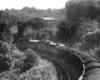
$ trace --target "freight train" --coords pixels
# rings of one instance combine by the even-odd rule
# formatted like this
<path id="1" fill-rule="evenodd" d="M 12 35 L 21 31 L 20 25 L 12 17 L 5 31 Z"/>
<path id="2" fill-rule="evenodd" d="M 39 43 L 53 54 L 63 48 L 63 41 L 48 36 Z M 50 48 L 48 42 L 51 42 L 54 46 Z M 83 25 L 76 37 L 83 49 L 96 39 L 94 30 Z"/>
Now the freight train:
<path id="1" fill-rule="evenodd" d="M 66 46 L 60 43 L 55 43 L 49 40 L 45 41 L 39 40 L 30 40 L 20 39 L 18 43 L 18 45 L 22 48 L 33 48 L 31 49 L 38 51 L 39 49 L 39 51 L 48 53 L 49 52 L 54 55 L 57 55 L 55 54 L 59 55 L 57 53 L 61 53 L 60 57 L 64 58 L 63 59 L 65 58 L 70 61 L 70 63 L 74 64 L 75 67 L 77 67 L 82 75 L 81 74 L 82 79 L 80 78 L 79 80 L 100 80 L 100 59 L 99 59 L 95 56 L 90 54 L 84 53 L 86 52 L 81 52 L 76 50 L 65 47 Z"/>
<path id="2" fill-rule="evenodd" d="M 27 40 L 23 38 L 20 39 L 19 39 L 18 43 L 18 47 L 20 47 L 22 49 L 30 48 L 36 51 L 38 51 L 38 50 L 52 53 L 57 53 L 57 48 L 60 47 L 64 47 L 66 46 L 60 43 L 55 43 L 49 40 L 43 41 L 45 40 L 31 40 L 33 39 Z"/>

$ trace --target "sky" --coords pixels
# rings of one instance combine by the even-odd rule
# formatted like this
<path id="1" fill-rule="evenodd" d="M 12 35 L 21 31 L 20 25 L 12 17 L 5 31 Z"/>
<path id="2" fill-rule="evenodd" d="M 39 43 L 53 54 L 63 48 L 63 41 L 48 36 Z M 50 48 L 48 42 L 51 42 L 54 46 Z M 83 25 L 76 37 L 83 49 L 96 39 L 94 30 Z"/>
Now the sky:
<path id="1" fill-rule="evenodd" d="M 3 10 L 7 8 L 10 9 L 14 8 L 15 9 L 22 9 L 22 8 L 27 6 L 28 7 L 34 7 L 38 9 L 44 9 L 53 8 L 51 9 L 58 8 L 56 9 L 64 8 L 67 1 L 68 0 L 1 0 L 0 3 L 1 3 L 0 6 L 0 10 Z"/>

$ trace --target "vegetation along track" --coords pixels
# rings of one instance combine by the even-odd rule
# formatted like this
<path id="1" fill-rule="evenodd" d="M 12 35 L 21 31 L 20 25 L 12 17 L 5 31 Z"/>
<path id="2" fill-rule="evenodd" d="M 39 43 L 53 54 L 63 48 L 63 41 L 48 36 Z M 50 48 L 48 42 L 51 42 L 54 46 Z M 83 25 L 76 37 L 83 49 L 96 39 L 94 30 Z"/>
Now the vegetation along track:
<path id="1" fill-rule="evenodd" d="M 19 43 L 20 46 L 24 48 L 24 47 L 31 48 L 34 50 L 45 52 L 49 53 L 55 56 L 56 57 L 58 57 L 66 60 L 70 62 L 71 65 L 72 63 L 75 68 L 76 66 L 78 73 L 79 71 L 79 76 L 83 76 L 84 77 L 80 80 L 100 80 L 100 60 L 96 57 L 93 55 L 88 54 L 84 52 L 78 51 L 74 49 L 62 46 L 54 45 L 58 43 L 53 44 L 49 44 L 49 41 L 48 44 L 46 42 L 38 41 L 34 41 L 34 40 L 31 42 L 27 40 L 21 40 Z M 42 47 L 39 46 L 42 45 Z M 70 79 L 72 80 L 72 78 Z M 56 64 L 57 66 L 57 63 Z"/>

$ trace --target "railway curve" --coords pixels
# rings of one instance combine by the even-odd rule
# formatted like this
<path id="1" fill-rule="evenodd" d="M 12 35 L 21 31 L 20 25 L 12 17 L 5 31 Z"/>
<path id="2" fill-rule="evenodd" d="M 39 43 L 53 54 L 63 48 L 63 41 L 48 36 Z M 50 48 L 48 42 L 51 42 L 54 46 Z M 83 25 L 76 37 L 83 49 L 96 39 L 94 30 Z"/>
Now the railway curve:
<path id="1" fill-rule="evenodd" d="M 60 63 L 60 62 L 53 60 L 51 60 L 53 64 L 53 65 L 59 69 L 61 74 L 61 78 L 57 80 L 70 80 L 70 76 L 65 66 Z M 58 77 L 59 77 L 59 76 L 58 75 Z"/>
<path id="2" fill-rule="evenodd" d="M 65 64 L 69 63 L 73 68 L 70 69 L 72 69 L 72 73 L 71 71 L 72 75 L 73 73 L 76 75 L 76 79 L 72 76 L 71 76 L 70 80 L 100 80 L 100 58 L 99 60 L 96 56 L 89 54 L 88 54 L 84 52 L 78 51 L 72 48 L 67 47 L 59 45 L 56 43 L 52 42 L 52 43 L 53 44 L 49 44 L 51 43 L 50 41 L 44 42 L 46 41 L 38 41 L 40 40 L 36 41 L 38 40 L 34 41 L 34 40 L 32 41 L 21 39 L 18 44 L 19 46 L 25 48 L 23 47 L 27 48 L 31 48 L 36 51 L 44 54 L 41 55 L 45 54 L 49 56 L 55 57 L 57 59 L 62 60 L 66 63 Z M 82 79 L 80 79 L 80 76 L 82 76 Z"/>

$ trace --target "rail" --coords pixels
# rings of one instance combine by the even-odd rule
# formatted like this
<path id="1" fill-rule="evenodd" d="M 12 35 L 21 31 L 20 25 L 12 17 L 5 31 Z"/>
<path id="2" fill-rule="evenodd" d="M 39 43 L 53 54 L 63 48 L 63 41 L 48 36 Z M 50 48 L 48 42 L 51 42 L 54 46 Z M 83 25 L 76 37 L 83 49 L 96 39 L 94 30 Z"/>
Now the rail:
<path id="1" fill-rule="evenodd" d="M 67 70 L 64 65 L 63 66 L 60 62 L 53 60 L 50 61 L 54 62 L 52 63 L 58 67 L 61 73 L 61 77 L 62 75 L 61 80 L 70 80 L 70 76 Z"/>
<path id="2" fill-rule="evenodd" d="M 62 59 L 69 62 L 72 66 L 73 64 L 73 67 L 75 67 L 78 73 L 78 78 L 79 76 L 78 80 L 79 78 L 80 80 L 80 76 L 83 76 L 82 80 L 98 80 L 100 79 L 99 75 L 100 77 L 100 59 L 94 55 L 89 54 L 85 53 L 83 53 L 79 51 L 66 47 L 63 46 L 63 47 L 59 45 L 56 43 L 53 45 L 54 44 L 50 44 L 50 42 L 46 43 L 45 40 L 43 43 L 42 41 L 34 42 L 35 41 L 31 42 L 26 40 L 26 41 L 23 40 L 21 44 L 19 41 L 19 43 L 22 47 L 26 47 L 31 48 L 34 50 L 39 51 L 43 53 L 50 53 L 48 54 L 52 55 L 57 58 Z M 95 74 L 93 73 L 88 73 L 88 72 L 92 70 L 93 69 L 98 69 L 99 72 L 95 72 Z M 91 64 L 92 63 L 94 62 L 96 64 L 93 64 L 89 67 L 88 68 L 90 69 L 86 70 L 86 66 Z M 42 44 L 42 45 L 40 48 L 39 46 Z M 90 74 L 88 76 L 87 73 Z M 72 80 L 71 77 L 70 80 Z M 94 65 L 97 64 L 99 65 Z M 55 45 L 56 44 L 58 45 Z"/>

